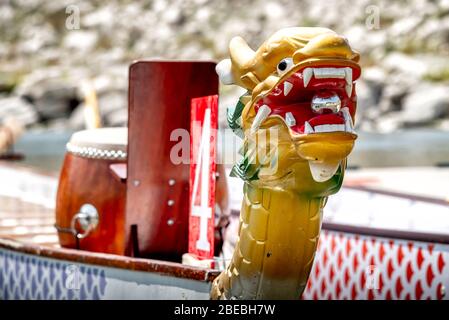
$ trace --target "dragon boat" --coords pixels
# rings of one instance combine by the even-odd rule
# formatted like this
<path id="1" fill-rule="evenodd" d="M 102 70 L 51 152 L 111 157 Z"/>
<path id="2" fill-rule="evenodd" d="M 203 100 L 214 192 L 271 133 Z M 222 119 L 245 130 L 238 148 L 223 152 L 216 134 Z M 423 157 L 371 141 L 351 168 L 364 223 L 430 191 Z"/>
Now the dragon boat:
<path id="1" fill-rule="evenodd" d="M 449 284 L 449 205 L 445 195 L 404 192 L 404 184 L 410 191 L 410 179 L 418 180 L 420 174 L 433 175 L 440 181 L 449 181 L 449 170 L 443 168 L 407 170 L 346 170 L 346 160 L 357 137 L 353 124 L 356 107 L 355 82 L 360 75 L 359 58 L 343 37 L 325 28 L 287 28 L 276 33 L 254 52 L 241 37 L 230 42 L 230 58 L 221 62 L 143 60 L 134 62 L 129 69 L 129 120 L 127 128 L 97 128 L 74 133 L 68 142 L 61 173 L 50 174 L 5 161 L 0 163 L 0 299 L 378 299 L 447 299 L 446 289 Z M 228 112 L 228 121 L 235 134 L 243 140 L 242 156 L 232 168 L 217 164 L 217 116 L 219 79 L 225 84 L 236 84 L 248 90 Z M 225 224 L 220 224 L 220 212 L 230 211 Z M 220 187 L 227 175 L 228 193 Z M 268 143 L 274 135 L 279 143 L 275 146 Z"/>

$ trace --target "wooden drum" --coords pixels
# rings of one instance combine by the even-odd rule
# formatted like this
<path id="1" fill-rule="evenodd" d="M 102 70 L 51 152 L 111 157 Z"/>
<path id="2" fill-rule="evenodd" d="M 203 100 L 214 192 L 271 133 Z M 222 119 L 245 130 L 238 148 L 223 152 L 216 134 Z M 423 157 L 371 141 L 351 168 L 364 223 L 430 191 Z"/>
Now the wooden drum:
<path id="1" fill-rule="evenodd" d="M 126 182 L 113 174 L 112 165 L 126 162 L 127 152 L 127 128 L 102 128 L 76 132 L 72 136 L 68 144 L 59 182 L 56 207 L 56 227 L 58 231 L 59 240 L 62 247 L 75 248 L 91 251 L 118 254 L 124 254 L 125 248 L 125 214 Z"/>

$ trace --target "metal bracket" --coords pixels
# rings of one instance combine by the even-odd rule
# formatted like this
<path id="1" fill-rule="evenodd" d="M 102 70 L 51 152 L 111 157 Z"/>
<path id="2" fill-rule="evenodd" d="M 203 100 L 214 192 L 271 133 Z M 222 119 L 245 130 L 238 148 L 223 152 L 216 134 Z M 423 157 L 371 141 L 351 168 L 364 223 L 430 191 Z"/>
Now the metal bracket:
<path id="1" fill-rule="evenodd" d="M 74 215 L 71 221 L 71 226 L 70 228 L 72 232 L 78 239 L 82 239 L 88 236 L 90 232 L 96 228 L 99 222 L 99 217 L 97 209 L 93 205 L 89 204 L 85 204 L 80 208 L 79 212 Z M 79 226 L 82 231 L 80 233 L 77 228 L 77 221 Z"/>

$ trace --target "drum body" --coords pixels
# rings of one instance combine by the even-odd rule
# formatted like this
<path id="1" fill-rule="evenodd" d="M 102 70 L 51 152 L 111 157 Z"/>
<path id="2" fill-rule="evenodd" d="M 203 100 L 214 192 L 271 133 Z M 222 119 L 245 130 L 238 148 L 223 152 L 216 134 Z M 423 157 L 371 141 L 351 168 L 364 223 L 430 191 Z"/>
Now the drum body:
<path id="1" fill-rule="evenodd" d="M 112 164 L 125 163 L 126 159 L 127 137 L 127 128 L 105 128 L 81 131 L 74 134 L 67 146 L 67 150 L 61 172 L 57 194 L 56 211 L 56 224 L 61 247 L 74 248 L 90 251 L 119 254 L 123 255 L 125 250 L 125 215 L 126 183 L 115 177 L 110 167 Z"/>

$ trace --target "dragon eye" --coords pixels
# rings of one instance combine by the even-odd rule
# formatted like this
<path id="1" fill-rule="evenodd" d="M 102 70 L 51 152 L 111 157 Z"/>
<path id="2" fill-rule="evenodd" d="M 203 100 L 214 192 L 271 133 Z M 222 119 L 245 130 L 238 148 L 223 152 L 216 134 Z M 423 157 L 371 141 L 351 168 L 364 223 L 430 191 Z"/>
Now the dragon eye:
<path id="1" fill-rule="evenodd" d="M 277 66 L 277 71 L 278 75 L 281 75 L 285 73 L 293 67 L 293 59 L 291 58 L 285 58 L 281 60 Z"/>

